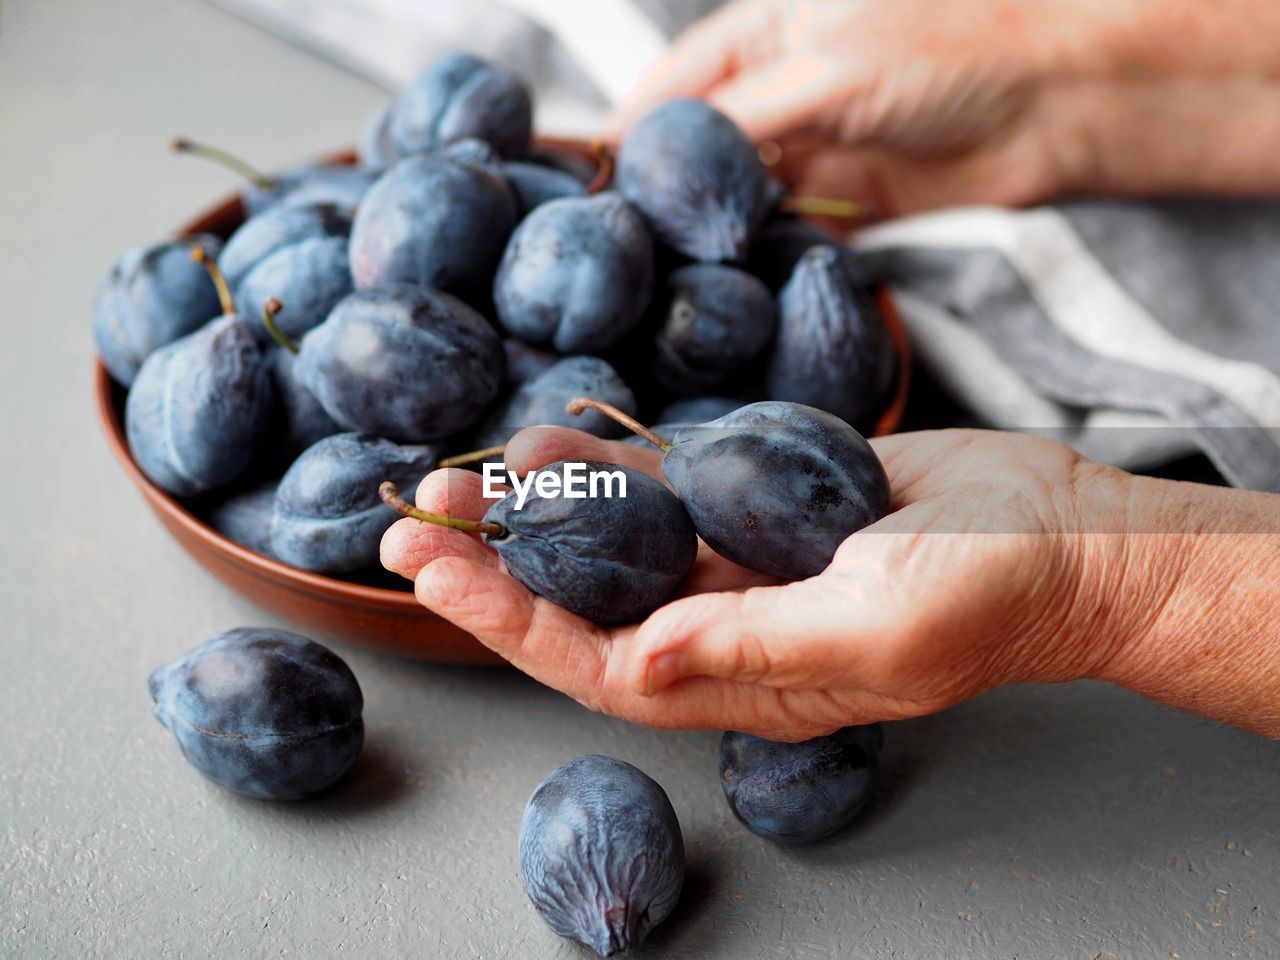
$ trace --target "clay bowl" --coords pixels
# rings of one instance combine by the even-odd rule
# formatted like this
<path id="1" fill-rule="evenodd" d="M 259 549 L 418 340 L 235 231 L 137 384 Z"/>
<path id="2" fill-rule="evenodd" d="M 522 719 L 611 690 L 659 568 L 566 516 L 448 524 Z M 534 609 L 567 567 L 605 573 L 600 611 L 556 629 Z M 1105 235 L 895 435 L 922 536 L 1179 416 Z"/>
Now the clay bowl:
<path id="1" fill-rule="evenodd" d="M 123 423 L 124 390 L 114 383 L 100 361 L 95 366 L 95 395 L 99 418 L 109 447 L 162 525 L 184 550 L 218 579 L 254 603 L 316 635 L 419 659 L 460 664 L 491 665 L 504 662 L 471 636 L 418 604 L 412 592 L 361 585 L 300 570 L 250 551 L 222 536 L 177 500 L 150 482 L 141 472 L 128 450 Z M 910 364 L 907 339 L 890 295 L 882 290 L 878 300 L 902 360 L 894 394 L 876 426 L 875 435 L 891 433 L 899 423 L 906 400 Z M 239 199 L 234 197 L 210 209 L 179 228 L 178 236 L 205 232 L 226 237 L 244 220 Z M 546 146 L 590 157 L 592 152 L 583 144 L 563 141 L 543 141 Z M 328 159 L 352 163 L 350 152 Z"/>

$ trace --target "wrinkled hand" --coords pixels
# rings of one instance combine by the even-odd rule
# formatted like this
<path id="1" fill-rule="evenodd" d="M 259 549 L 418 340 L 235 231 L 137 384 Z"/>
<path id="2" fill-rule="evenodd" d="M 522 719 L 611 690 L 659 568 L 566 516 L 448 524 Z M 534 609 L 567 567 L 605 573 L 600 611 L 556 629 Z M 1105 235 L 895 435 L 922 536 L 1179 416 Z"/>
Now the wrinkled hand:
<path id="1" fill-rule="evenodd" d="M 525 672 L 594 709 L 657 727 L 734 729 L 776 739 L 804 739 L 845 725 L 927 714 L 1001 684 L 1022 681 L 1060 681 L 1096 674 L 1127 636 L 1114 608 L 1123 594 L 1123 539 L 1082 532 L 1106 524 L 1106 512 L 1124 501 L 1126 474 L 1090 463 L 1059 444 L 1027 437 L 972 430 L 897 435 L 873 441 L 890 477 L 895 513 L 845 541 L 827 571 L 807 581 L 778 586 L 703 549 L 682 594 L 638 625 L 611 630 L 595 626 L 536 596 L 503 572 L 495 552 L 471 535 L 402 519 L 384 537 L 382 555 L 386 567 L 414 580 L 418 601 L 469 632 Z M 560 428 L 530 428 L 507 446 L 508 465 L 521 472 L 559 460 L 611 460 L 661 475 L 659 454 Z M 423 509 L 477 518 L 486 508 L 477 474 L 454 470 L 433 472 L 419 487 L 416 500 Z"/>
<path id="2" fill-rule="evenodd" d="M 868 201 L 880 213 L 897 214 L 959 201 L 1028 203 L 1054 190 L 1071 115 L 1082 109 L 1073 97 L 1045 95 L 1039 26 L 1022 5 L 1001 0 L 825 0 L 737 0 L 687 30 L 614 117 L 615 136 L 659 102 L 683 96 L 703 97 L 733 117 L 754 141 L 775 140 L 783 147 L 780 175 L 798 194 Z M 1072 14 L 1058 6 L 1052 16 L 1069 20 Z"/>

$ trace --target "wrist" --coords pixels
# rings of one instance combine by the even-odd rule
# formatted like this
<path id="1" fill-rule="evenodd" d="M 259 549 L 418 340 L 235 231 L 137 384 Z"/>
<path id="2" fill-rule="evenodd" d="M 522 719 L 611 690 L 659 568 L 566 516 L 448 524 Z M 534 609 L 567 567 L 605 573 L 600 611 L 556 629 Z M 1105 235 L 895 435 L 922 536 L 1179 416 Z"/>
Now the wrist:
<path id="1" fill-rule="evenodd" d="M 1121 602 L 1130 607 L 1120 641 L 1090 676 L 1134 690 L 1160 702 L 1270 735 L 1280 737 L 1280 652 L 1275 625 L 1280 617 L 1280 547 L 1275 536 L 1276 498 L 1267 495 L 1143 478 L 1134 484 L 1132 520 L 1122 536 L 1126 558 Z"/>

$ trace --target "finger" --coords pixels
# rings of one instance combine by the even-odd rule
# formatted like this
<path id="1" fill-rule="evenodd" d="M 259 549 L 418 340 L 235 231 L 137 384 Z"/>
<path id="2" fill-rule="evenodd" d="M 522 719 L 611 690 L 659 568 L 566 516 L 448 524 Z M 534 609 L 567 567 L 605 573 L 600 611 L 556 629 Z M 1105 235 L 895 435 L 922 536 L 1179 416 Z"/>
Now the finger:
<path id="1" fill-rule="evenodd" d="M 885 613 L 895 606 L 889 597 L 871 595 L 878 577 L 838 577 L 826 575 L 783 586 L 754 588 L 740 593 L 706 594 L 670 603 L 641 624 L 622 669 L 633 689 L 650 695 L 682 679 L 701 676 L 769 687 L 820 689 L 856 678 L 861 670 L 878 675 L 882 665 L 876 647 L 890 648 L 895 625 Z"/>
<path id="2" fill-rule="evenodd" d="M 600 628 L 536 595 L 511 576 L 488 565 L 453 555 L 439 559 L 422 569 L 415 580 L 415 594 L 420 603 L 475 636 L 481 643 L 536 679 L 589 703 L 599 701 L 599 684 L 605 668 L 605 633 Z"/>
<path id="3" fill-rule="evenodd" d="M 415 505 L 425 511 L 470 519 L 479 519 L 495 501 L 484 496 L 484 482 L 482 476 L 472 471 L 456 468 L 434 470 L 420 482 L 415 493 Z M 503 496 L 510 490 L 505 486 L 499 485 Z"/>
<path id="4" fill-rule="evenodd" d="M 760 62 L 777 49 L 777 4 L 766 2 L 737 2 L 722 8 L 690 27 L 676 38 L 665 55 L 647 71 L 625 102 L 618 107 L 606 122 L 605 136 L 617 140 L 638 119 L 662 101 L 683 97 L 703 97 L 717 84 L 749 65 Z"/>
<path id="5" fill-rule="evenodd" d="M 380 546 L 380 560 L 385 568 L 412 580 L 423 567 L 442 556 L 459 555 L 494 566 L 498 565 L 496 554 L 482 544 L 478 536 L 444 528 L 427 522 L 406 518 L 395 523 L 384 533 Z M 481 476 L 469 471 L 451 469 L 433 471 L 418 484 L 414 499 L 420 509 L 447 516 L 480 519 L 493 501 L 483 498 Z"/>
<path id="6" fill-rule="evenodd" d="M 473 537 L 461 532 L 410 518 L 402 518 L 386 530 L 380 544 L 380 561 L 385 568 L 413 581 L 424 567 L 443 557 L 459 557 L 497 569 L 501 566 L 497 553 Z"/>
<path id="7" fill-rule="evenodd" d="M 516 434 L 506 446 L 504 456 L 508 468 L 518 473 L 528 472 L 558 461 L 599 461 L 617 464 L 642 471 L 659 480 L 663 480 L 661 468 L 662 454 L 655 449 L 614 441 L 607 441 L 581 431 L 562 427 L 539 426 L 527 428 Z"/>
<path id="8" fill-rule="evenodd" d="M 608 633 L 531 593 L 510 576 L 459 558 L 446 558 L 434 562 L 419 574 L 414 588 L 419 602 L 468 632 L 527 674 L 589 707 L 643 725 L 668 729 L 735 729 L 781 739 L 804 739 L 845 725 L 848 709 L 819 694 L 785 704 L 775 691 L 695 677 L 674 685 L 657 696 L 644 696 L 626 686 L 614 665 L 620 651 L 633 639 L 634 627 Z"/>

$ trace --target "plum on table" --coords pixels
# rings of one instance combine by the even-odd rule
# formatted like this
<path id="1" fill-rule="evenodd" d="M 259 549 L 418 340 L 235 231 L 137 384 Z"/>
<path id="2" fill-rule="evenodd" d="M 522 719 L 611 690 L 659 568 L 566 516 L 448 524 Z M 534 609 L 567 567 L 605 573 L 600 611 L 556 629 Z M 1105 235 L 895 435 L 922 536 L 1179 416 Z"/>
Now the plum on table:
<path id="1" fill-rule="evenodd" d="M 173 734 L 188 761 L 208 779 L 235 792 L 260 799 L 291 800 L 304 798 L 332 786 L 351 769 L 364 742 L 363 699 L 356 679 L 342 659 L 323 646 L 297 634 L 278 629 L 239 627 L 211 638 L 185 656 L 153 671 L 148 681 L 155 716 Z"/>
<path id="2" fill-rule="evenodd" d="M 555 933 L 590 947 L 600 956 L 610 956 L 640 946 L 652 928 L 666 919 L 679 899 L 685 871 L 683 840 L 678 819 L 665 792 L 655 781 L 630 764 L 606 756 L 582 756 L 559 767 L 535 789 L 523 813 L 519 839 L 519 862 L 522 885 L 542 918 Z"/>
<path id="3" fill-rule="evenodd" d="M 884 736 L 881 724 L 843 728 L 835 733 L 797 743 L 774 742 L 741 733 L 725 732 L 719 750 L 720 777 L 725 796 L 738 819 L 760 837 L 786 843 L 809 842 L 825 838 L 849 824 L 865 807 L 878 780 L 879 758 Z"/>

